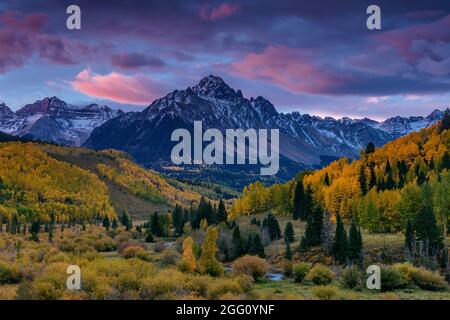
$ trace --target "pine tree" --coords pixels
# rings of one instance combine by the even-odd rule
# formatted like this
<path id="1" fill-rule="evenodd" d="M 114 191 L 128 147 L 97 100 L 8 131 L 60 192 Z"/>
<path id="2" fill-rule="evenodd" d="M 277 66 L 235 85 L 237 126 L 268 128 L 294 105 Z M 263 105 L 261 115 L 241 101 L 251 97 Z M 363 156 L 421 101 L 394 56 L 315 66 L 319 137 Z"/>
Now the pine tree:
<path id="1" fill-rule="evenodd" d="M 118 227 L 118 223 L 116 218 L 114 218 L 112 222 L 112 227 L 113 229 L 117 229 Z"/>
<path id="2" fill-rule="evenodd" d="M 359 179 L 359 183 L 360 189 L 362 193 L 362 195 L 365 195 L 367 192 L 367 184 L 366 180 L 365 169 L 363 165 L 362 164 L 360 168 Z"/>
<path id="3" fill-rule="evenodd" d="M 347 241 L 348 243 L 346 231 L 344 227 L 344 225 L 339 214 L 337 214 L 336 219 L 336 228 L 334 241 L 333 246 L 333 256 L 336 261 L 341 264 L 345 264 L 347 260 L 347 248 L 348 246 Z"/>
<path id="4" fill-rule="evenodd" d="M 370 167 L 370 175 L 369 186 L 369 190 L 376 186 L 377 186 L 376 176 L 374 168 L 374 167 L 373 163 Z"/>
<path id="5" fill-rule="evenodd" d="M 369 142 L 366 147 L 366 149 L 365 154 L 368 155 L 375 152 L 375 146 L 373 142 Z"/>
<path id="6" fill-rule="evenodd" d="M 436 223 L 435 217 L 430 199 L 432 199 L 431 189 L 428 184 L 424 184 L 422 188 L 422 202 L 420 207 L 416 216 L 414 229 L 417 240 L 422 241 L 425 247 L 426 251 L 426 256 L 433 256 L 437 254 L 438 250 L 442 248 L 442 236 L 440 231 Z"/>
<path id="7" fill-rule="evenodd" d="M 289 242 L 286 242 L 285 253 L 284 255 L 285 259 L 289 260 L 290 262 L 292 259 L 292 253 L 291 249 L 290 244 Z"/>
<path id="8" fill-rule="evenodd" d="M 321 244 L 322 237 L 323 221 L 323 213 L 322 209 L 318 207 L 314 211 L 308 220 L 306 228 L 305 233 L 302 238 L 300 244 L 300 250 L 304 251 L 312 247 L 317 246 Z"/>
<path id="9" fill-rule="evenodd" d="M 184 215 L 182 207 L 177 204 L 175 208 L 172 212 L 172 222 L 175 228 L 175 231 L 178 236 L 181 236 L 183 232 L 184 223 L 185 223 L 184 219 Z"/>
<path id="10" fill-rule="evenodd" d="M 161 227 L 159 223 L 159 219 L 157 211 L 156 213 L 155 211 L 151 218 L 150 227 L 151 233 L 155 236 L 159 237 L 162 236 L 162 232 Z"/>
<path id="11" fill-rule="evenodd" d="M 275 216 L 271 213 L 267 216 L 267 227 L 269 232 L 269 236 L 271 241 L 277 240 L 281 238 L 281 230 L 278 221 Z"/>
<path id="12" fill-rule="evenodd" d="M 233 240 L 234 256 L 235 258 L 239 257 L 244 254 L 244 248 L 243 241 L 240 234 L 240 230 L 238 225 L 236 225 L 233 230 L 233 236 L 232 234 Z"/>
<path id="13" fill-rule="evenodd" d="M 37 242 L 39 242 L 39 239 L 38 234 L 40 231 L 41 226 L 39 221 L 38 220 L 34 220 L 31 225 L 30 228 L 31 237 L 30 240 Z"/>
<path id="14" fill-rule="evenodd" d="M 107 230 L 109 230 L 110 226 L 110 222 L 108 217 L 106 214 L 103 220 L 103 227 Z"/>
<path id="15" fill-rule="evenodd" d="M 355 220 L 353 219 L 349 233 L 348 250 L 348 257 L 349 261 L 351 264 L 362 265 L 362 239 L 361 235 L 360 230 L 358 230 Z"/>
<path id="16" fill-rule="evenodd" d="M 439 171 L 442 171 L 446 169 L 450 170 L 450 153 L 447 151 L 445 151 L 443 155 L 439 164 Z"/>
<path id="17" fill-rule="evenodd" d="M 286 225 L 284 234 L 284 238 L 286 243 L 292 243 L 294 240 L 294 230 L 293 226 L 291 222 L 288 222 Z"/>
<path id="18" fill-rule="evenodd" d="M 216 219 L 216 223 L 219 223 L 227 221 L 228 216 L 223 200 L 221 199 L 218 206 L 217 210 Z"/>
<path id="19" fill-rule="evenodd" d="M 386 183 L 385 187 L 387 190 L 391 190 L 394 189 L 395 185 L 395 183 L 393 177 L 391 165 L 389 160 L 387 160 L 386 169 L 385 168 L 386 179 Z"/>
<path id="20" fill-rule="evenodd" d="M 129 231 L 132 227 L 132 222 L 130 217 L 127 211 L 125 210 L 123 210 L 120 219 L 121 224 L 126 227 L 126 230 Z"/>
<path id="21" fill-rule="evenodd" d="M 308 187 L 306 188 L 303 201 L 301 205 L 300 218 L 300 220 L 305 221 L 307 221 L 313 210 L 313 193 L 311 188 L 312 187 L 308 185 Z"/>
<path id="22" fill-rule="evenodd" d="M 152 232 L 150 231 L 148 231 L 146 235 L 145 242 L 148 243 L 152 243 L 154 242 L 154 238 Z"/>
<path id="23" fill-rule="evenodd" d="M 330 184 L 329 175 L 328 177 L 328 172 L 326 172 L 325 175 L 324 180 L 324 184 L 325 186 L 329 186 Z"/>
<path id="24" fill-rule="evenodd" d="M 265 256 L 264 246 L 262 244 L 261 239 L 258 233 L 256 233 L 256 234 L 252 236 L 251 234 L 249 237 L 249 254 L 254 255 L 256 255 L 262 258 L 266 257 Z"/>
<path id="25" fill-rule="evenodd" d="M 294 195 L 293 214 L 293 219 L 297 221 L 300 217 L 301 211 L 301 204 L 304 200 L 304 189 L 302 181 L 298 181 L 295 188 Z"/>

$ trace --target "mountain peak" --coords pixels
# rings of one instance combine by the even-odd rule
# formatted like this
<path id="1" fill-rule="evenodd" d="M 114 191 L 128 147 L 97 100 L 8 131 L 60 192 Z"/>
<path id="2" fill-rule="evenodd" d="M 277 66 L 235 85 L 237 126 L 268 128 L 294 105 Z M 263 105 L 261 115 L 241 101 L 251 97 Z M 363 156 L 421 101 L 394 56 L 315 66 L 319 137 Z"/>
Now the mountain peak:
<path id="1" fill-rule="evenodd" d="M 242 98 L 242 94 L 240 90 L 236 91 L 226 84 L 222 78 L 215 76 L 211 74 L 201 79 L 199 83 L 195 86 L 190 89 L 194 92 L 199 95 L 211 98 L 220 99 L 228 99 L 232 100 L 236 98 Z"/>

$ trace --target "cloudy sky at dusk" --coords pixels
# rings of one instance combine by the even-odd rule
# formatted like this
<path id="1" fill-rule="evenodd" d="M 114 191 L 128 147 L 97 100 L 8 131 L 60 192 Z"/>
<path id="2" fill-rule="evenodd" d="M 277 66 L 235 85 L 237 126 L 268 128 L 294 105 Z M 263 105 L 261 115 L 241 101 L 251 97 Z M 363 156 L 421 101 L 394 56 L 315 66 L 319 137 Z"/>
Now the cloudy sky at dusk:
<path id="1" fill-rule="evenodd" d="M 379 119 L 395 115 L 424 115 L 436 108 L 450 107 L 450 0 L 370 1 L 303 0 L 201 1 L 174 0 L 166 1 L 120 1 L 2 0 L 0 4 L 0 101 L 15 109 L 35 100 L 55 95 L 71 103 L 98 101 L 114 105 L 129 105 L 138 110 L 171 91 L 196 84 L 204 75 L 213 74 L 222 77 L 231 87 L 242 90 L 245 97 L 261 95 L 273 102 L 280 112 L 295 111 L 323 116 L 369 117 Z M 77 3 L 82 9 L 82 31 L 66 30 L 66 7 Z M 366 25 L 366 7 L 377 3 L 382 9 L 382 30 L 367 30 Z"/>

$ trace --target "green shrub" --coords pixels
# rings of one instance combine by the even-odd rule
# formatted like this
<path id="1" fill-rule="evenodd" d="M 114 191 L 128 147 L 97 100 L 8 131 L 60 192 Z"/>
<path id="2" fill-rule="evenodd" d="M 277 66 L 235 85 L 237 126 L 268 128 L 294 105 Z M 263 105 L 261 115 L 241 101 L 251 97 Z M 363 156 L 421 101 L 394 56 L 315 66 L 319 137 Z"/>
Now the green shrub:
<path id="1" fill-rule="evenodd" d="M 352 267 L 347 267 L 342 271 L 341 280 L 342 284 L 346 287 L 350 289 L 361 288 L 363 287 L 364 279 L 364 275 L 361 270 L 357 267 L 355 266 L 350 266 Z"/>
<path id="2" fill-rule="evenodd" d="M 299 264 L 294 265 L 293 270 L 294 281 L 298 283 L 304 282 L 303 281 L 304 279 L 308 273 L 311 269 L 312 268 L 311 264 L 303 262 L 297 263 Z"/>
<path id="3" fill-rule="evenodd" d="M 215 300 L 228 293 L 230 293 L 234 295 L 238 295 L 244 293 L 244 291 L 239 282 L 235 279 L 221 279 L 213 282 L 209 288 L 207 294 L 208 299 L 212 299 Z"/>
<path id="4" fill-rule="evenodd" d="M 317 285 L 326 285 L 330 283 L 334 280 L 335 276 L 335 274 L 327 267 L 321 264 L 317 264 L 309 271 L 304 280 L 311 282 Z"/>
<path id="5" fill-rule="evenodd" d="M 250 276 L 256 281 L 265 277 L 269 268 L 268 263 L 264 259 L 254 256 L 247 255 L 238 259 L 234 262 L 232 267 L 234 275 L 245 275 Z"/>
<path id="6" fill-rule="evenodd" d="M 402 276 L 399 271 L 398 271 L 392 267 L 388 266 L 382 266 L 381 269 L 381 290 L 384 291 L 392 291 L 392 290 L 404 288 L 406 284 L 402 277 Z"/>
<path id="7" fill-rule="evenodd" d="M 338 290 L 336 287 L 330 286 L 318 286 L 312 288 L 312 295 L 313 299 L 324 300 L 331 300 L 336 299 L 338 294 Z"/>
<path id="8" fill-rule="evenodd" d="M 23 279 L 23 274 L 16 268 L 12 266 L 8 266 L 6 263 L 0 262 L 0 285 L 9 284 L 15 284 L 21 282 Z"/>
<path id="9" fill-rule="evenodd" d="M 433 291 L 444 290 L 447 288 L 447 284 L 445 280 L 439 275 L 439 273 L 428 270 L 422 267 L 418 268 L 409 263 L 404 263 L 400 264 L 396 264 L 392 267 L 400 273 L 403 281 L 407 285 L 414 285 L 420 288 L 420 289 Z"/>

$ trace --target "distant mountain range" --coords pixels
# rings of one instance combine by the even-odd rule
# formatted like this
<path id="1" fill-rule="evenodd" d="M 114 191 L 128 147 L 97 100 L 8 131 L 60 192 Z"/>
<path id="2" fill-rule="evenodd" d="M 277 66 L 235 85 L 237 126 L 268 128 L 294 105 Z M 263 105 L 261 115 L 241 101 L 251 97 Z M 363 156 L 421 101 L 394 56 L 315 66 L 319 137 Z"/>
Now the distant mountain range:
<path id="1" fill-rule="evenodd" d="M 38 140 L 71 146 L 81 146 L 89 136 L 93 129 L 101 125 L 106 122 L 124 113 L 105 106 L 100 106 L 96 104 L 91 104 L 84 106 L 75 106 L 62 101 L 56 97 L 42 99 L 26 106 L 14 112 L 4 104 L 0 104 L 0 131 L 16 136 L 33 140 Z"/>
<path id="2" fill-rule="evenodd" d="M 262 97 L 246 99 L 240 90 L 236 90 L 227 85 L 220 77 L 211 75 L 204 78 L 196 85 L 183 90 L 176 90 L 157 100 L 141 112 L 133 112 L 125 113 L 93 104 L 81 107 L 67 104 L 55 97 L 42 100 L 26 106 L 14 113 L 4 105 L 0 105 L 0 130 L 17 136 L 75 146 L 81 145 L 96 149 L 117 149 L 130 153 L 137 162 L 147 167 L 168 173 L 179 178 L 197 179 L 201 181 L 221 182 L 225 179 L 236 180 L 231 184 L 237 188 L 253 179 L 248 176 L 243 176 L 242 171 L 259 180 L 255 173 L 260 170 L 254 166 L 190 167 L 174 168 L 170 160 L 170 152 L 176 143 L 169 140 L 174 129 L 183 128 L 193 131 L 193 121 L 202 121 L 204 130 L 208 128 L 217 128 L 223 132 L 227 129 L 280 129 L 280 173 L 271 182 L 289 179 L 299 170 L 307 168 L 319 168 L 340 157 L 358 158 L 360 150 L 372 141 L 378 147 L 407 133 L 427 127 L 442 119 L 444 112 L 436 110 L 426 117 L 395 117 L 379 122 L 369 119 L 352 119 L 348 118 L 336 119 L 330 117 L 322 118 L 297 112 L 287 113 L 279 113 L 271 102 Z"/>

